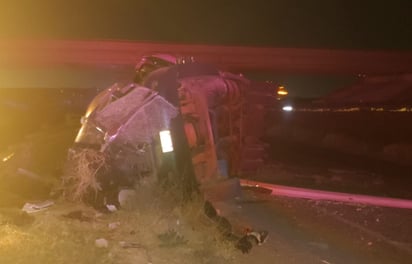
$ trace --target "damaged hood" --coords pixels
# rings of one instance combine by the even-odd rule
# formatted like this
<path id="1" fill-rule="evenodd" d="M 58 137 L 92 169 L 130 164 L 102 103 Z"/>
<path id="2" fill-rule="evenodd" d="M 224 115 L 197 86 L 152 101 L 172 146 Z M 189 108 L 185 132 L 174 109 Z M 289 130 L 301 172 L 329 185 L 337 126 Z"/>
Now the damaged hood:
<path id="1" fill-rule="evenodd" d="M 169 127 L 171 119 L 177 116 L 178 112 L 177 108 L 171 104 L 156 92 L 147 88 L 134 84 L 130 84 L 124 87 L 113 86 L 100 93 L 90 105 L 88 111 L 83 120 L 81 129 L 76 139 L 76 143 L 93 144 L 98 144 L 104 146 L 115 140 L 125 144 L 150 143 L 153 137 L 160 131 Z"/>

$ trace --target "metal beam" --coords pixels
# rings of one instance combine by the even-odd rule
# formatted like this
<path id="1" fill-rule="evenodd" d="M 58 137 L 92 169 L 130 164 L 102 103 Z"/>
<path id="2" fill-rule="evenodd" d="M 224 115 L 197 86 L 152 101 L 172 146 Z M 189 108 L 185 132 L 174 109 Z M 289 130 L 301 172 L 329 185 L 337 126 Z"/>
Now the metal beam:
<path id="1" fill-rule="evenodd" d="M 117 65 L 132 66 L 144 55 L 156 53 L 166 53 L 187 56 L 194 56 L 196 60 L 214 64 L 223 69 L 238 72 L 247 72 L 296 73 L 355 74 L 359 73 L 372 74 L 387 74 L 412 72 L 412 52 L 383 51 L 342 50 L 257 47 L 225 46 L 209 45 L 119 41 L 95 40 L 91 41 L 71 40 L 0 40 L 0 68 L 13 67 L 50 67 L 62 65 L 70 65 L 86 67 L 101 67 Z"/>
<path id="2" fill-rule="evenodd" d="M 241 186 L 248 187 L 259 187 L 267 189 L 271 191 L 271 195 L 278 196 L 282 196 L 315 200 L 320 200 L 335 201 L 349 203 L 388 207 L 408 209 L 412 209 L 412 200 L 394 198 L 373 196 L 347 193 L 334 192 L 303 188 L 278 185 L 263 182 L 241 179 L 240 180 Z"/>

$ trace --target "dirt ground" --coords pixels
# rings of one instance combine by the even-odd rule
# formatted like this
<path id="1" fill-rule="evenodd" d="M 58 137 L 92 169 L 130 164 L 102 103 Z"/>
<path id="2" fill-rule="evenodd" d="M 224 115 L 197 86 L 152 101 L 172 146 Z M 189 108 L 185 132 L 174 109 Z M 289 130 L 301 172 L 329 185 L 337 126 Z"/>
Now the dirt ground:
<path id="1" fill-rule="evenodd" d="M 182 206 L 173 189 L 140 188 L 133 200 L 133 206 L 106 215 L 81 204 L 69 203 L 50 193 L 54 186 L 58 184 L 68 147 L 74 138 L 76 126 L 66 126 L 47 128 L 27 137 L 25 141 L 1 153 L 3 159 L 14 153 L 13 158 L 0 164 L 0 263 L 10 264 L 19 263 L 121 263 L 327 263 L 407 263 L 412 241 L 412 234 L 409 227 L 412 217 L 409 211 L 375 207 L 355 206 L 329 202 L 323 202 L 249 194 L 232 205 L 232 219 L 252 223 L 257 227 L 270 230 L 269 241 L 260 247 L 253 248 L 251 253 L 246 255 L 235 249 L 234 245 L 221 237 L 215 224 L 203 215 L 203 204 L 200 198 Z M 320 169 L 308 166 L 294 166 L 279 162 L 261 169 L 254 179 L 277 183 L 316 187 L 337 190 L 367 191 L 371 193 L 381 193 L 387 191 L 386 178 L 376 174 L 334 166 Z M 42 201 L 52 199 L 55 204 L 43 211 L 25 215 L 21 210 L 25 203 Z"/>
<path id="2" fill-rule="evenodd" d="M 183 206 L 177 205 L 172 197 L 165 198 L 165 194 L 154 191 L 149 197 L 147 192 L 138 195 L 133 198 L 134 207 L 127 210 L 122 210 L 112 213 L 104 214 L 84 205 L 58 201 L 52 206 L 45 210 L 28 215 L 23 213 L 18 209 L 9 208 L 0 210 L 0 263 L 116 263 L 237 263 L 236 258 L 243 255 L 235 249 L 234 244 L 226 241 L 217 230 L 216 225 L 203 214 L 203 204 L 199 201 L 193 201 Z"/>
<path id="3" fill-rule="evenodd" d="M 129 199 L 130 203 L 120 210 L 109 214 L 100 212 L 81 203 L 69 203 L 61 198 L 58 191 L 68 148 L 72 143 L 78 126 L 77 122 L 54 127 L 46 127 L 28 136 L 21 142 L 10 147 L 0 154 L 4 161 L 0 161 L 0 264 L 28 263 L 32 264 L 43 263 L 126 263 L 237 263 L 236 258 L 242 257 L 242 253 L 234 248 L 234 244 L 223 239 L 214 222 L 203 214 L 203 203 L 200 198 L 183 204 L 178 195 L 178 190 L 171 188 L 165 189 L 155 185 L 136 187 L 138 191 Z M 49 201 L 54 201 L 52 206 L 43 211 L 27 214 L 21 210 L 26 203 Z"/>

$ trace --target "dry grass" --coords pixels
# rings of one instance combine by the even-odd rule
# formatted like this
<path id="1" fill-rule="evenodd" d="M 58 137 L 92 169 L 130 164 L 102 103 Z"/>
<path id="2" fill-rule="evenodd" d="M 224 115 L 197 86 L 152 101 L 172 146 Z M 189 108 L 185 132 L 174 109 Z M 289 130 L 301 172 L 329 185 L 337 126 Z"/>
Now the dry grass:
<path id="1" fill-rule="evenodd" d="M 18 227 L 14 225 L 0 225 L 0 263 L 9 264 L 15 264 L 19 263 L 24 264 L 57 263 L 111 263 L 105 252 L 95 247 L 94 244 L 95 230 L 87 225 L 81 225 L 75 222 L 68 222 L 50 214 L 44 214 L 36 217 L 35 223 L 29 227 Z"/>
<path id="2" fill-rule="evenodd" d="M 234 263 L 237 252 L 232 245 L 224 240 L 215 226 L 203 213 L 203 200 L 199 197 L 183 204 L 177 189 L 170 188 L 166 190 L 153 183 L 137 187 L 137 194 L 134 198 L 135 208 L 129 211 L 121 210 L 111 214 L 99 214 L 93 209 L 78 203 L 59 202 L 54 206 L 43 212 L 36 213 L 34 224 L 21 227 L 10 224 L 0 224 L 0 263 L 4 264 L 27 263 L 33 264 L 40 263 L 117 263 L 121 264 L 138 263 L 189 263 Z M 86 222 L 67 218 L 62 216 L 74 210 L 80 210 L 92 220 Z M 182 238 L 186 243 L 177 243 L 173 240 L 167 241 L 160 239 L 161 235 L 171 231 Z M 97 248 L 94 241 L 99 238 L 105 238 L 109 244 L 108 248 Z M 120 245 L 124 243 L 134 245 L 136 248 L 125 248 Z M 109 228 L 110 223 L 116 223 L 116 228 Z"/>
<path id="3" fill-rule="evenodd" d="M 71 150 L 68 159 L 67 169 L 62 177 L 63 187 L 63 194 L 65 198 L 71 201 L 81 201 L 85 195 L 91 192 L 97 193 L 101 188 L 100 187 L 97 178 L 98 173 L 107 168 L 107 159 L 105 154 L 96 150 L 90 149 L 82 149 L 77 151 Z"/>
<path id="4" fill-rule="evenodd" d="M 0 263 L 5 264 L 82 263 L 113 263 L 117 264 L 140 263 L 233 263 L 234 256 L 238 253 L 233 246 L 222 239 L 215 225 L 203 213 L 203 200 L 195 195 L 189 203 L 183 196 L 183 191 L 177 184 L 159 187 L 157 181 L 144 179 L 136 188 L 137 194 L 133 201 L 134 205 L 129 211 L 123 210 L 107 215 L 100 215 L 93 209 L 78 203 L 71 203 L 67 201 L 56 201 L 56 205 L 44 211 L 34 214 L 34 222 L 30 221 L 24 225 L 16 225 L 14 221 L 3 221 L 1 217 L 10 213 L 0 210 Z M 25 150 L 18 153 L 28 154 L 14 158 L 9 164 L 10 170 L 3 168 L 0 172 L 0 176 L 3 180 L 7 171 L 14 172 L 22 163 L 28 169 L 42 176 L 57 179 L 61 174 L 53 171 L 62 166 L 67 154 L 67 148 L 73 139 L 73 131 L 63 127 L 52 131 L 48 128 L 29 138 L 30 144 L 23 144 L 20 149 Z M 64 191 L 71 200 L 79 200 L 86 189 L 97 190 L 96 172 L 105 167 L 106 158 L 96 151 L 85 150 L 74 155 L 77 165 L 71 167 L 71 174 L 64 179 L 66 186 L 72 186 Z M 0 201 L 9 207 L 12 200 L 16 200 L 16 211 L 14 215 L 19 215 L 21 204 L 28 201 L 25 196 L 20 199 L 21 194 L 34 193 L 34 188 L 31 182 L 27 186 L 27 191 L 19 185 L 11 188 L 4 184 L 0 186 Z M 160 240 L 159 236 L 171 230 L 183 238 L 187 243 L 172 243 Z M 61 216 L 74 210 L 82 210 L 91 220 L 87 223 Z M 99 238 L 105 238 L 109 243 L 108 248 L 97 248 L 94 241 Z M 119 242 L 132 243 L 137 248 L 123 248 Z M 109 228 L 110 223 L 118 223 L 118 227 L 114 229 Z M 49 189 L 45 188 L 41 193 L 47 195 Z M 37 195 L 32 197 L 42 197 Z"/>

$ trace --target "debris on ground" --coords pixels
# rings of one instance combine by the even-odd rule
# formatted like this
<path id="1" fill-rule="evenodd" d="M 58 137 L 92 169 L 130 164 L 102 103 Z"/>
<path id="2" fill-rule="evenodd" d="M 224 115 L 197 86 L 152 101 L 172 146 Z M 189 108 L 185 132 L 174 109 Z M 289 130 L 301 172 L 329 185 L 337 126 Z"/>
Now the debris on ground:
<path id="1" fill-rule="evenodd" d="M 119 227 L 121 223 L 119 222 L 111 222 L 113 223 L 109 223 L 108 226 L 109 230 L 113 230 L 118 228 Z"/>
<path id="2" fill-rule="evenodd" d="M 107 208 L 109 212 L 116 212 L 118 210 L 116 206 L 117 205 L 107 204 L 106 207 Z"/>
<path id="3" fill-rule="evenodd" d="M 24 211 L 27 213 L 34 213 L 46 210 L 48 208 L 54 205 L 54 202 L 50 200 L 46 200 L 46 201 L 35 203 L 25 203 L 22 209 Z"/>
<path id="4" fill-rule="evenodd" d="M 109 246 L 109 242 L 106 239 L 102 238 L 98 238 L 100 239 L 96 239 L 95 242 L 96 247 L 101 248 L 106 248 Z"/>

